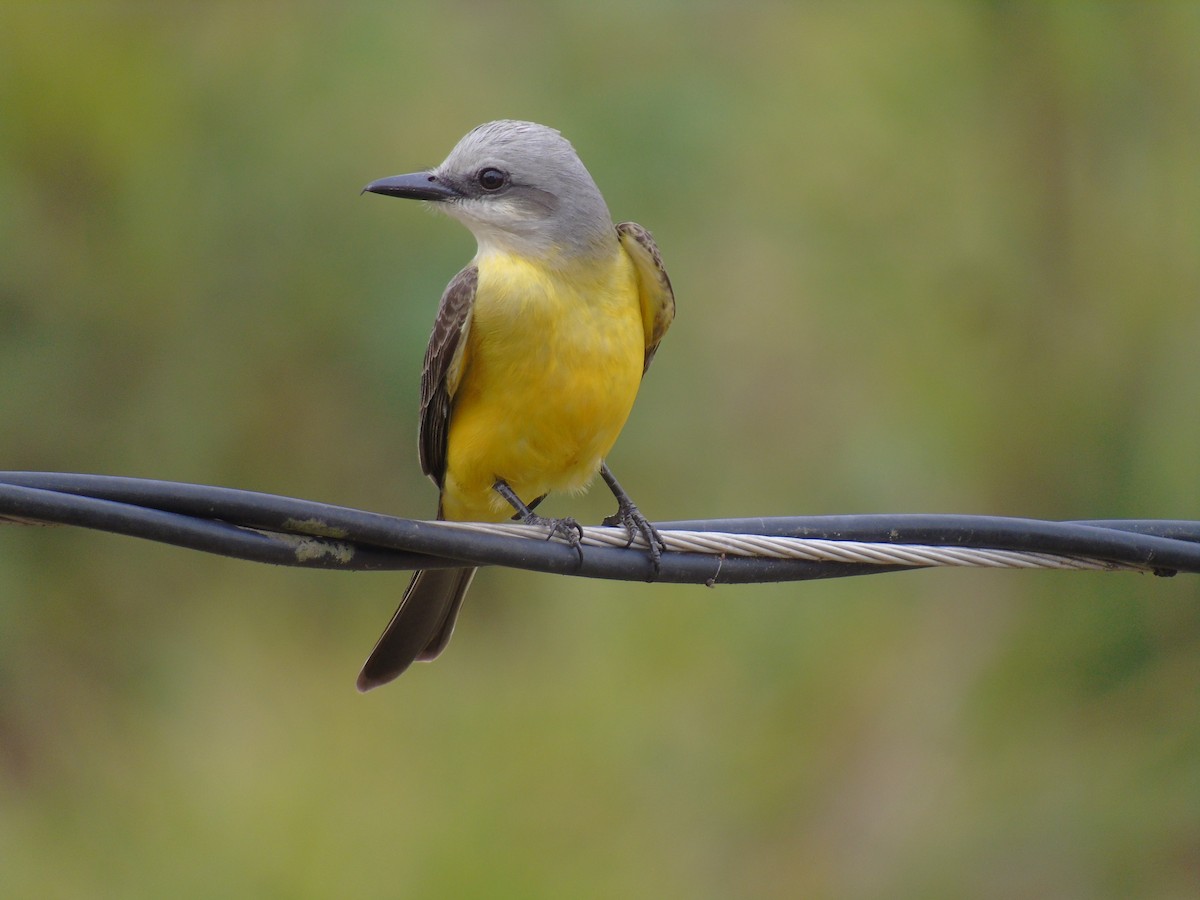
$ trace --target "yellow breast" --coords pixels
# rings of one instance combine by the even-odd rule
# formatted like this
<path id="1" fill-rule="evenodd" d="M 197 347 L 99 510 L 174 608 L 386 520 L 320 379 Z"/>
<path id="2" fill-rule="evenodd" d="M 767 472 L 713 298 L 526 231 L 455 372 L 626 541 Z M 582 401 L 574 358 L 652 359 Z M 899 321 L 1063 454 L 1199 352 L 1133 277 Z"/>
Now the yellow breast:
<path id="1" fill-rule="evenodd" d="M 631 262 L 619 248 L 609 260 L 564 272 L 513 257 L 494 254 L 478 258 L 479 281 L 461 374 L 454 395 L 447 442 L 447 469 L 443 492 L 443 514 L 449 519 L 503 519 L 513 512 L 491 487 L 503 478 L 526 503 L 550 491 L 578 491 L 586 486 L 613 445 L 633 405 L 642 375 L 645 340 L 637 283 Z"/>

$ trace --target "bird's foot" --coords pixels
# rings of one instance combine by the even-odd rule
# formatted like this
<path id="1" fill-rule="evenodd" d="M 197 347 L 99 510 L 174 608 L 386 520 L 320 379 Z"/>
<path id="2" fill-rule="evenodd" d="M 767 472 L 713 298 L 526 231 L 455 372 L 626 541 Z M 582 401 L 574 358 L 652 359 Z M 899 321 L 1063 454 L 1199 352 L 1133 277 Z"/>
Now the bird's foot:
<path id="1" fill-rule="evenodd" d="M 548 529 L 547 541 L 557 536 L 563 540 L 567 545 L 576 551 L 578 558 L 578 565 L 583 566 L 583 550 L 582 545 L 583 527 L 572 517 L 554 518 L 544 517 L 531 512 L 521 518 L 524 524 L 538 526 Z"/>
<path id="2" fill-rule="evenodd" d="M 572 517 L 556 518 L 543 517 L 532 512 L 522 518 L 523 524 L 539 526 L 545 528 L 549 531 L 547 540 L 558 537 L 574 548 L 579 548 L 584 535 L 582 526 Z"/>
<path id="3" fill-rule="evenodd" d="M 639 536 L 646 542 L 653 567 L 653 577 L 657 577 L 661 567 L 661 554 L 666 548 L 665 543 L 658 532 L 634 504 L 626 498 L 619 498 L 617 512 L 603 520 L 604 525 L 612 527 L 624 527 L 628 538 L 626 546 L 630 547 Z"/>
<path id="4" fill-rule="evenodd" d="M 573 518 L 549 518 L 538 515 L 518 497 L 509 485 L 502 479 L 498 479 L 493 486 L 494 490 L 507 500 L 517 513 L 512 518 L 518 519 L 525 524 L 538 526 L 548 529 L 547 541 L 558 536 L 578 553 L 580 565 L 584 561 L 581 543 L 583 536 L 582 526 Z M 544 498 L 540 497 L 533 501 L 535 505 Z"/>

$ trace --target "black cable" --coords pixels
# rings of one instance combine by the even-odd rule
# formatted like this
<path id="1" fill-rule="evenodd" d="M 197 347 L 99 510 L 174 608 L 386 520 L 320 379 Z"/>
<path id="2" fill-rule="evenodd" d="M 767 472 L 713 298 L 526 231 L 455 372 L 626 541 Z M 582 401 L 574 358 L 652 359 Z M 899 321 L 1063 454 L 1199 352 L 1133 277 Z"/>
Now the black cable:
<path id="1" fill-rule="evenodd" d="M 654 574 L 645 550 L 588 546 L 582 555 L 563 543 L 475 533 L 333 505 L 229 488 L 114 476 L 61 473 L 0 472 L 0 515 L 104 530 L 257 562 L 328 569 L 361 570 L 413 569 L 470 564 L 496 564 L 547 572 L 624 580 L 650 580 Z M 662 530 L 684 530 L 1034 552 L 1085 557 L 1150 568 L 1161 574 L 1200 572 L 1200 522 L 1144 520 L 1065 522 L 983 516 L 904 514 L 734 519 L 655 523 Z M 741 583 L 816 579 L 903 570 L 914 566 L 802 561 L 671 552 L 664 553 L 656 581 L 680 583 Z"/>
<path id="2" fill-rule="evenodd" d="M 583 556 L 563 543 L 453 531 L 421 522 L 295 499 L 224 488 L 114 477 L 47 473 L 0 473 L 0 515 L 92 528 L 251 561 L 312 568 L 355 570 L 413 569 L 474 564 L 495 564 L 546 572 L 621 580 L 649 580 L 654 573 L 646 554 L 641 550 L 588 547 Z M 656 580 L 677 583 L 736 583 L 816 579 L 906 568 L 729 557 L 724 561 L 707 555 L 675 553 L 661 567 Z"/>

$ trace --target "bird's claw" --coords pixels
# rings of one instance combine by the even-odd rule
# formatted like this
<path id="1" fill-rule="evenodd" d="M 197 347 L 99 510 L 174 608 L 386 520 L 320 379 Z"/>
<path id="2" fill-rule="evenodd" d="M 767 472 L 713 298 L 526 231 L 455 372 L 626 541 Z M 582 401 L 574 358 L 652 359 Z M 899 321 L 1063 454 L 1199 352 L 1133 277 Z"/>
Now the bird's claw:
<path id="1" fill-rule="evenodd" d="M 578 553 L 580 564 L 583 560 L 583 555 L 581 543 L 584 535 L 582 526 L 572 517 L 556 518 L 550 518 L 531 513 L 524 519 L 525 524 L 534 525 L 546 528 L 549 532 L 546 539 L 550 540 L 557 536 Z"/>
<path id="2" fill-rule="evenodd" d="M 583 527 L 572 517 L 556 518 L 548 518 L 534 514 L 526 518 L 525 523 L 546 528 L 550 532 L 547 539 L 557 536 L 561 537 L 568 545 L 575 547 L 579 545 L 583 538 Z"/>
<path id="3" fill-rule="evenodd" d="M 625 528 L 628 539 L 625 547 L 630 547 L 639 535 L 646 542 L 653 567 L 653 574 L 651 580 L 658 575 L 661 567 L 661 554 L 666 548 L 665 543 L 656 529 L 633 503 L 619 502 L 618 512 L 602 520 L 605 526 Z"/>

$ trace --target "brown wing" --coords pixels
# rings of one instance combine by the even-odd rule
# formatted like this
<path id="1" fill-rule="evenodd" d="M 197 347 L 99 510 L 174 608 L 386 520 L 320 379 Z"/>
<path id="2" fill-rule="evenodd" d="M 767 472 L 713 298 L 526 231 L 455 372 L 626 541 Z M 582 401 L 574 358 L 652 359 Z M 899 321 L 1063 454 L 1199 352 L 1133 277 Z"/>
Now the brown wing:
<path id="1" fill-rule="evenodd" d="M 644 374 L 652 361 L 659 344 L 672 322 L 675 314 L 675 301 L 672 287 L 657 247 L 649 231 L 636 223 L 626 222 L 616 226 L 620 242 L 634 263 L 639 283 L 645 339 Z"/>
<path id="2" fill-rule="evenodd" d="M 453 396 L 457 388 L 464 363 L 465 350 L 478 279 L 476 266 L 468 266 L 456 275 L 448 285 L 443 295 L 425 356 L 421 382 L 419 453 L 422 470 L 441 488 L 443 484 L 446 464 L 446 443 Z"/>

